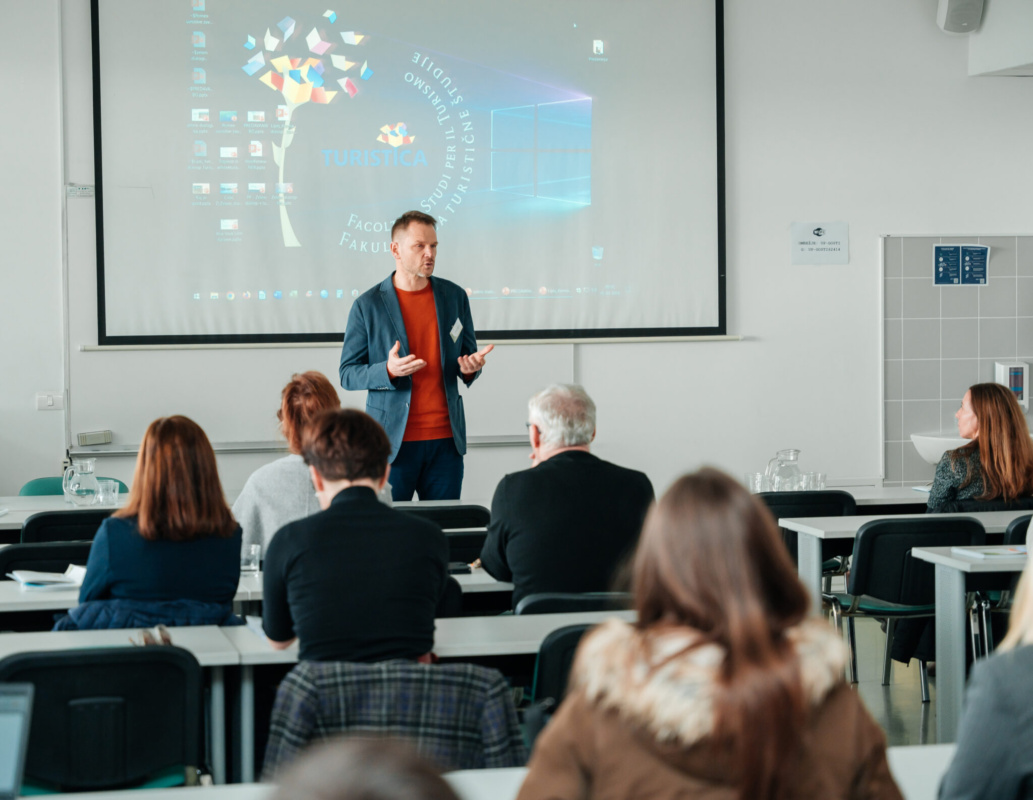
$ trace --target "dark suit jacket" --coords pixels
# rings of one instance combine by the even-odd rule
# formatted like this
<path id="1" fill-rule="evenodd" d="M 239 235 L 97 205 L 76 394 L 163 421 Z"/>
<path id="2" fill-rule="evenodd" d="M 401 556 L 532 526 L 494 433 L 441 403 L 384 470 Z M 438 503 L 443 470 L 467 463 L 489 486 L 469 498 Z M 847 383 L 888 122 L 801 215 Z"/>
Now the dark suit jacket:
<path id="1" fill-rule="evenodd" d="M 392 274 L 383 282 L 364 293 L 353 304 L 347 323 L 339 370 L 341 385 L 348 390 L 367 390 L 366 411 L 383 426 L 391 442 L 393 461 L 401 445 L 407 421 L 413 381 L 408 375 L 391 380 L 387 373 L 387 356 L 396 341 L 400 341 L 399 357 L 407 356 L 410 351 Z M 431 277 L 439 330 L 444 388 L 455 445 L 461 455 L 466 453 L 466 432 L 463 400 L 458 391 L 458 379 L 462 377 L 465 383 L 471 384 L 479 372 L 467 378 L 461 375 L 458 365 L 459 356 L 472 354 L 478 348 L 467 294 L 461 287 L 444 279 Z M 457 320 L 463 327 L 454 341 L 451 333 Z"/>
<path id="2" fill-rule="evenodd" d="M 264 565 L 263 629 L 276 642 L 300 638 L 300 659 L 323 661 L 378 661 L 395 658 L 417 658 L 433 649 L 435 611 L 448 579 L 448 545 L 439 526 L 380 504 L 371 488 L 353 487 L 338 492 L 328 509 L 285 526 L 276 533 L 267 550 Z"/>
<path id="3" fill-rule="evenodd" d="M 496 579 L 514 582 L 514 606 L 526 595 L 541 592 L 589 592 L 610 590 L 617 566 L 634 550 L 645 514 L 655 496 L 647 475 L 606 462 L 585 451 L 567 451 L 555 455 L 531 469 L 505 476 L 495 490 L 487 538 L 481 554 L 482 566 Z"/>

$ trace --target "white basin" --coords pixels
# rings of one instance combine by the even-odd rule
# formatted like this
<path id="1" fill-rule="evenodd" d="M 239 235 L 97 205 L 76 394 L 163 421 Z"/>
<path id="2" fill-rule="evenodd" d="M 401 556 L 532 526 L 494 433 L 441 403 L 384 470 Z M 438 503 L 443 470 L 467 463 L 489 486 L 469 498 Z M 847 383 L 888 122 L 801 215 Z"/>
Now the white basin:
<path id="1" fill-rule="evenodd" d="M 919 454 L 928 464 L 937 464 L 945 452 L 966 445 L 970 440 L 961 437 L 956 434 L 952 435 L 944 433 L 935 433 L 931 434 L 911 434 L 910 438 Z"/>

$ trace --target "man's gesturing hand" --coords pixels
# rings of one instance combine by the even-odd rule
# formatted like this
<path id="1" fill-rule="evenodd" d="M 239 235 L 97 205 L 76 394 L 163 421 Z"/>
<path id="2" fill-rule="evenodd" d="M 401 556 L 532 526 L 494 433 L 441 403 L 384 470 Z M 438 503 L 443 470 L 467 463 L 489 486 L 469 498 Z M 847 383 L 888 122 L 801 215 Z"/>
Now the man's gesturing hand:
<path id="1" fill-rule="evenodd" d="M 469 375 L 474 373 L 483 368 L 485 363 L 487 354 L 493 350 L 494 345 L 490 344 L 484 348 L 468 356 L 459 356 L 458 361 L 460 371 L 465 375 Z"/>
<path id="2" fill-rule="evenodd" d="M 393 378 L 411 375 L 413 373 L 426 366 L 426 361 L 418 358 L 411 354 L 405 357 L 399 358 L 400 342 L 396 340 L 395 344 L 388 354 L 387 369 L 389 376 Z"/>

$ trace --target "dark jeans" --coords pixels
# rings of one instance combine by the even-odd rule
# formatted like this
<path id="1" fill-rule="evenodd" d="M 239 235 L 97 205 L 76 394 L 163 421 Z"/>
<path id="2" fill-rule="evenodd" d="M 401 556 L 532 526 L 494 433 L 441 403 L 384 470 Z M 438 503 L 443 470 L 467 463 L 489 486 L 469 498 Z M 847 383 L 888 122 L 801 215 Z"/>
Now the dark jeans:
<path id="1" fill-rule="evenodd" d="M 413 499 L 414 492 L 419 495 L 419 500 L 434 500 L 459 499 L 464 471 L 463 457 L 458 453 L 452 438 L 403 442 L 392 464 L 389 480 L 392 487 L 392 497 L 394 501 L 408 501 Z"/>

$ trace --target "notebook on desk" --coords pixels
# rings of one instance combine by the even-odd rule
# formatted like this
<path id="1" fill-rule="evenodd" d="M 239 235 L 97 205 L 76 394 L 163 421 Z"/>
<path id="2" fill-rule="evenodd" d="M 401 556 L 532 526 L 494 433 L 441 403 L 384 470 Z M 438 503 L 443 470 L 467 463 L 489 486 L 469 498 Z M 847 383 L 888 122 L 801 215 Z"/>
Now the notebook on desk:
<path id="1" fill-rule="evenodd" d="M 24 683 L 0 683 L 0 800 L 8 800 L 18 797 L 20 792 L 29 736 L 34 688 L 32 684 Z"/>

